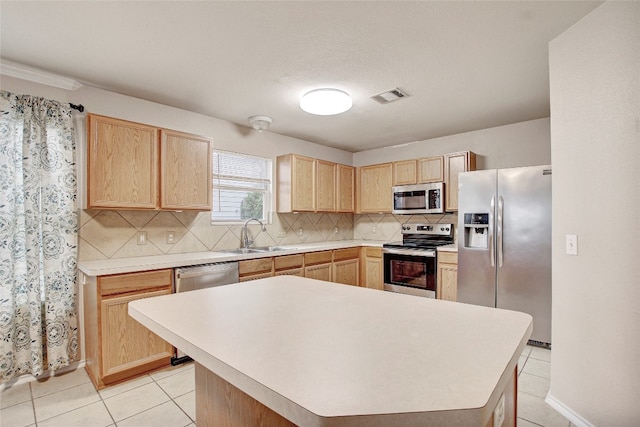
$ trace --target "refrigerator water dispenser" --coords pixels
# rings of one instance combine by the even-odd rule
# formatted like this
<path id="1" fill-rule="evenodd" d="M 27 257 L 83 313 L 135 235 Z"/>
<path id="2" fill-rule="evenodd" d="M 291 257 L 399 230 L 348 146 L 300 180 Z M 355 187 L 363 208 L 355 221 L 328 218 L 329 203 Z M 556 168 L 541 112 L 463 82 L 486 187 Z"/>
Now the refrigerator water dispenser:
<path id="1" fill-rule="evenodd" d="M 464 213 L 464 247 L 469 248 L 488 249 L 489 215 L 488 213 Z"/>

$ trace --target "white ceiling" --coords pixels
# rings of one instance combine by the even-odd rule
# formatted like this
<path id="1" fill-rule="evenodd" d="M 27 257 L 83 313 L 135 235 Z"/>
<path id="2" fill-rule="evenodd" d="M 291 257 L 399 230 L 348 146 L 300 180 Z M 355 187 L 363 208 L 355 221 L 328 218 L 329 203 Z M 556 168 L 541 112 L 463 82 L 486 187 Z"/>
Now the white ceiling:
<path id="1" fill-rule="evenodd" d="M 601 3 L 581 1 L 472 1 L 468 2 L 402 1 L 301 1 L 297 2 L 241 1 L 46 2 L 0 1 L 2 60 L 8 60 L 74 78 L 82 83 L 247 125 L 248 115 L 264 114 L 274 118 L 270 131 L 354 152 L 508 124 L 549 116 L 548 43 Z M 322 87 L 337 87 L 350 93 L 355 101 L 351 110 L 339 116 L 313 116 L 299 109 L 299 97 L 309 90 Z M 369 97 L 398 86 L 411 97 L 384 106 Z"/>

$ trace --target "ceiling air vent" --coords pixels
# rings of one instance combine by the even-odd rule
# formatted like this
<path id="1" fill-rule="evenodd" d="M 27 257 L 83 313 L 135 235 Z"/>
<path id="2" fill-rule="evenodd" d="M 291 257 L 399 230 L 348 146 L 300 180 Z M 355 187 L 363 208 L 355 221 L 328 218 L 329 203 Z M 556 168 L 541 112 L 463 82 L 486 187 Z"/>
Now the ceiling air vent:
<path id="1" fill-rule="evenodd" d="M 396 89 L 389 90 L 373 96 L 371 98 L 381 104 L 387 104 L 409 96 L 409 95 L 404 92 L 398 88 L 394 88 Z"/>

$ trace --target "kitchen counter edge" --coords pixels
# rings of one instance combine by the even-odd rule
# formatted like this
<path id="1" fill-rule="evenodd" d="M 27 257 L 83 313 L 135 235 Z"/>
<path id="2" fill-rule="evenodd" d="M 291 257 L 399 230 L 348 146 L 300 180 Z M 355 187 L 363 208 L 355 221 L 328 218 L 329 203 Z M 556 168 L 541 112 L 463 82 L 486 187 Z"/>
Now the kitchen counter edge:
<path id="1" fill-rule="evenodd" d="M 274 252 L 253 253 L 240 255 L 214 251 L 209 251 L 137 257 L 84 261 L 78 263 L 78 269 L 87 276 L 98 276 L 146 271 L 198 265 L 221 262 L 228 262 L 269 257 L 288 255 L 326 250 L 342 249 L 352 247 L 381 247 L 385 241 L 361 240 L 345 240 L 343 241 L 334 241 L 298 244 L 294 245 L 278 245 L 287 249 Z"/>
<path id="2" fill-rule="evenodd" d="M 437 249 L 438 252 L 453 252 L 457 253 L 458 251 L 458 247 L 457 243 L 447 245 L 441 246 L 440 245 Z"/>

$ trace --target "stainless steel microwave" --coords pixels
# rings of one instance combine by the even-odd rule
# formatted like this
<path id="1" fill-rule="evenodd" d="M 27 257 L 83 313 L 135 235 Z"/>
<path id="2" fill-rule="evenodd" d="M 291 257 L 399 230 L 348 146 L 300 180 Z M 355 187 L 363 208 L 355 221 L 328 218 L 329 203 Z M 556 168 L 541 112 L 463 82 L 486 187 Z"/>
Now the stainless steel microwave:
<path id="1" fill-rule="evenodd" d="M 426 184 L 408 185 L 396 186 L 392 187 L 393 201 L 393 214 L 419 214 L 444 213 L 444 183 L 428 183 Z"/>

